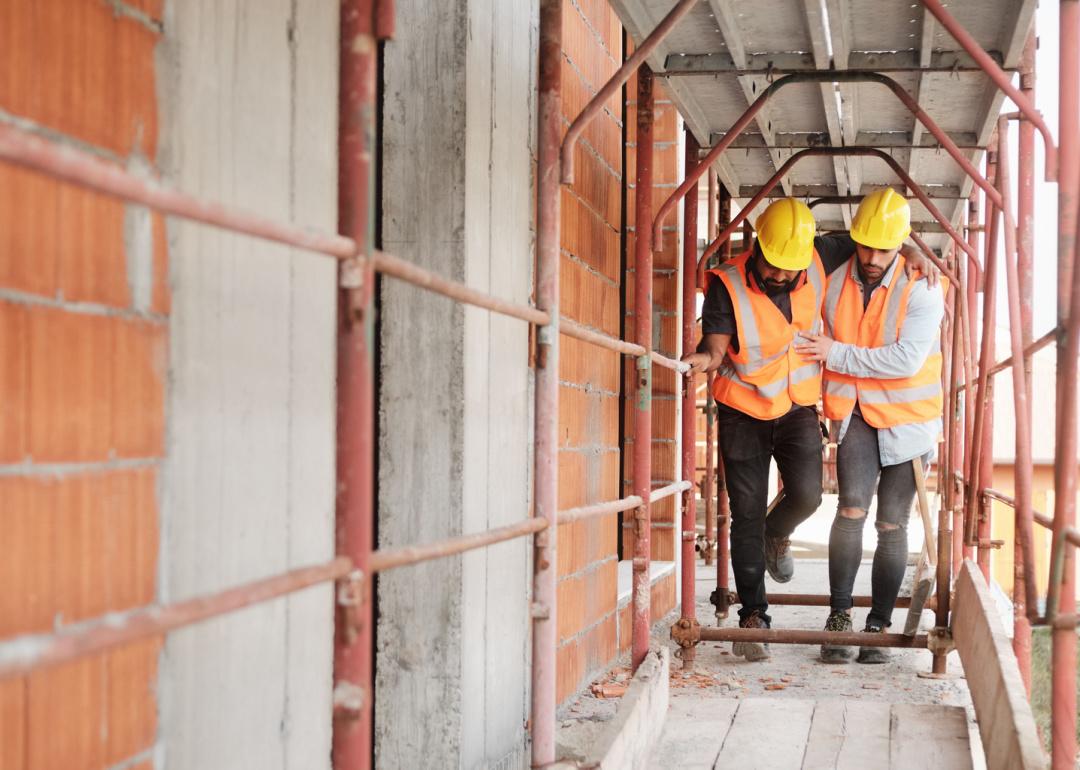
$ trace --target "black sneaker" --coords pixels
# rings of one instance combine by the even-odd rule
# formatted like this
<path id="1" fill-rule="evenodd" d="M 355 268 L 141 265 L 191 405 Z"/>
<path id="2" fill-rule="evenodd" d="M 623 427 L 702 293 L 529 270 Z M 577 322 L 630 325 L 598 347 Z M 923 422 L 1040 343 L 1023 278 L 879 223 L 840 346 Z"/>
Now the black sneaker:
<path id="1" fill-rule="evenodd" d="M 745 657 L 747 661 L 754 662 L 770 659 L 769 644 L 757 642 L 743 642 L 735 641 L 732 650 L 734 655 Z M 769 629 L 769 623 L 755 612 L 744 619 L 740 619 L 739 627 L 753 629 Z"/>
<path id="2" fill-rule="evenodd" d="M 854 650 L 852 646 L 840 645 L 822 644 L 820 650 L 820 660 L 825 663 L 848 663 L 854 656 Z M 851 617 L 847 612 L 840 610 L 832 610 L 829 615 L 824 628 L 825 632 L 851 632 L 853 628 Z"/>
<path id="3" fill-rule="evenodd" d="M 792 578 L 794 573 L 794 562 L 790 547 L 790 539 L 786 537 L 773 537 L 766 534 L 764 538 L 764 550 L 766 566 L 768 573 L 776 582 L 783 583 L 789 582 Z"/>
<path id="4" fill-rule="evenodd" d="M 882 647 L 872 647 L 860 646 L 857 662 L 863 664 L 885 664 L 890 658 L 891 654 L 888 648 Z M 868 619 L 862 633 L 873 633 L 880 634 L 885 632 L 887 625 L 875 619 Z"/>

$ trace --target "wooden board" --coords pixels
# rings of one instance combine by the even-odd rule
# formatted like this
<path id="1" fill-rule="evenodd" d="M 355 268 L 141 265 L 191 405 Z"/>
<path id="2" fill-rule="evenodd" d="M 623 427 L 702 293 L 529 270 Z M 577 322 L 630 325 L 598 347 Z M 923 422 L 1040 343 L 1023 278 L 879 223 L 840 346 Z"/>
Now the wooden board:
<path id="1" fill-rule="evenodd" d="M 675 699 L 668 714 L 663 739 L 652 753 L 648 767 L 652 770 L 677 766 L 681 770 L 743 769 L 862 770 L 869 767 L 884 770 L 972 770 L 973 764 L 966 712 L 962 707 L 931 704 L 893 704 L 882 700 L 831 699 L 816 701 L 780 697 L 744 699 Z"/>
<path id="2" fill-rule="evenodd" d="M 889 767 L 898 770 L 905 768 L 947 768 L 951 770 L 970 770 L 973 766 L 965 711 L 962 707 L 921 704 L 893 704 L 891 713 Z"/>
<path id="3" fill-rule="evenodd" d="M 811 700 L 784 698 L 751 698 L 740 701 L 734 720 L 717 758 L 715 767 L 745 770 L 775 770 L 800 767 L 804 756 L 815 705 Z"/>
<path id="4" fill-rule="evenodd" d="M 807 768 L 832 768 L 836 770 L 860 770 L 873 767 L 881 767 L 885 758 L 889 756 L 890 734 L 890 703 L 878 701 L 825 700 L 816 703 L 802 767 Z"/>
<path id="5" fill-rule="evenodd" d="M 700 700 L 685 698 L 672 699 L 666 722 L 671 729 L 666 728 L 657 747 L 653 750 L 650 766 L 651 770 L 664 770 L 676 766 L 682 770 L 712 770 L 732 723 L 740 703 L 737 699 L 718 699 Z"/>
<path id="6" fill-rule="evenodd" d="M 975 709 L 988 770 L 1025 770 L 1047 767 L 1047 759 L 1043 753 L 1016 660 L 986 583 L 976 564 L 968 559 L 962 566 L 957 581 L 952 617 L 953 640 L 962 662 Z"/>

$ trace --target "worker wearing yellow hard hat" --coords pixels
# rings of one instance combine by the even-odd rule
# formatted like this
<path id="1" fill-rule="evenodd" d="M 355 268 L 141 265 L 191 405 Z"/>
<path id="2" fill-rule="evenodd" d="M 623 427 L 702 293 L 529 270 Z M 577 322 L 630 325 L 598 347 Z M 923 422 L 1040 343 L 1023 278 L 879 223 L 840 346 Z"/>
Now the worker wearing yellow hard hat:
<path id="1" fill-rule="evenodd" d="M 740 627 L 767 629 L 770 625 L 764 579 L 766 572 L 779 582 L 788 582 L 794 573 L 789 541 L 793 530 L 819 507 L 822 493 L 822 437 L 816 406 L 821 394 L 821 364 L 798 354 L 794 345 L 797 335 L 819 333 L 828 275 L 851 258 L 856 244 L 848 235 L 818 236 L 812 212 L 803 202 L 789 198 L 773 201 L 755 220 L 756 239 L 746 251 L 707 274 L 701 340 L 697 351 L 683 357 L 693 372 L 716 372 L 713 391 L 717 403 L 720 447 L 731 509 L 731 558 L 740 605 Z M 775 458 L 785 490 L 783 497 L 767 514 L 769 465 Z M 738 642 L 733 652 L 754 661 L 768 656 L 766 644 Z"/>
<path id="2" fill-rule="evenodd" d="M 877 495 L 876 519 L 877 539 L 872 578 L 872 606 L 866 617 L 865 634 L 884 633 L 888 628 L 906 566 L 908 547 L 906 527 L 916 490 L 916 475 L 930 456 L 941 430 L 943 396 L 941 383 L 942 361 L 939 337 L 946 286 L 918 280 L 906 272 L 901 248 L 910 231 L 910 206 L 903 196 L 889 188 L 866 195 L 852 220 L 851 233 L 857 253 L 828 278 L 823 313 L 825 333 L 796 344 L 796 350 L 823 364 L 823 405 L 827 418 L 840 422 L 837 468 L 840 499 L 829 542 L 831 606 L 825 630 L 851 632 L 852 590 L 862 556 L 863 529 L 872 498 Z M 822 645 L 823 662 L 846 663 L 855 652 L 848 646 Z M 884 663 L 889 655 L 884 647 L 862 646 L 857 657 L 860 663 Z"/>

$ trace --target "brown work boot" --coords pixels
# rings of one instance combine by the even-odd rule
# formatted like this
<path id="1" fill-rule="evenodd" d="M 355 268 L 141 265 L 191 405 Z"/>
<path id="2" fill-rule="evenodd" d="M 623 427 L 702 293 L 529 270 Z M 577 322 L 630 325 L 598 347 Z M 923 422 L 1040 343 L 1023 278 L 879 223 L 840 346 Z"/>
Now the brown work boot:
<path id="1" fill-rule="evenodd" d="M 849 663 L 854 656 L 854 650 L 851 646 L 830 644 L 822 644 L 820 648 L 820 660 L 825 663 Z M 833 609 L 830 613 L 824 628 L 825 632 L 851 632 L 853 628 L 851 617 L 846 611 Z"/>
<path id="2" fill-rule="evenodd" d="M 764 552 L 767 571 L 776 582 L 783 583 L 789 582 L 792 578 L 794 573 L 794 562 L 791 552 L 789 537 L 774 537 L 764 534 Z"/>
<path id="3" fill-rule="evenodd" d="M 745 642 L 735 641 L 732 650 L 734 655 L 745 657 L 747 661 L 754 662 L 770 659 L 769 644 L 759 642 Z M 766 629 L 770 627 L 767 621 L 756 612 L 741 620 L 738 627 L 750 629 Z"/>
<path id="4" fill-rule="evenodd" d="M 885 664 L 890 658 L 890 652 L 888 648 L 882 647 L 878 647 L 860 646 L 857 662 L 863 664 Z M 868 618 L 863 633 L 869 634 L 874 633 L 878 634 L 885 633 L 887 625 L 878 620 Z"/>

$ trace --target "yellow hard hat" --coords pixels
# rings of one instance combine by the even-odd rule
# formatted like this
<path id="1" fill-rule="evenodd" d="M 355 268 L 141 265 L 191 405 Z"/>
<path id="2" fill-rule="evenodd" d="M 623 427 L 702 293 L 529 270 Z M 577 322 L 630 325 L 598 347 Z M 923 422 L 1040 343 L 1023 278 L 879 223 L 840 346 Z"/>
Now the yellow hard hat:
<path id="1" fill-rule="evenodd" d="M 891 250 L 900 247 L 911 231 L 910 220 L 910 207 L 906 199 L 892 188 L 886 188 L 870 193 L 864 197 L 852 221 L 850 232 L 852 239 L 858 243 L 871 248 L 881 250 Z"/>
<path id="2" fill-rule="evenodd" d="M 816 224 L 810 209 L 803 202 L 790 198 L 775 201 L 769 205 L 756 221 L 757 241 L 767 262 L 777 268 L 784 270 L 802 270 L 808 267 L 812 259 Z"/>

